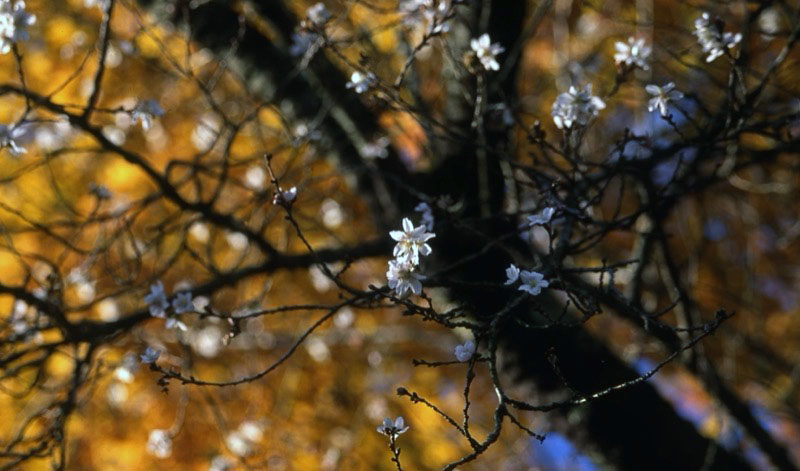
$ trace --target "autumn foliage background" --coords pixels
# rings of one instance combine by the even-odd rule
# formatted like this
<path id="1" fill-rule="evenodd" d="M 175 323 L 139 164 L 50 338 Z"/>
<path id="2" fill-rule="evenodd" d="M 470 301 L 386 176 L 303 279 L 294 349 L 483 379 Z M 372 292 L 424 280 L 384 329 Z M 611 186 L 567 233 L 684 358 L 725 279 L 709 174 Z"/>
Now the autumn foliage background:
<path id="1" fill-rule="evenodd" d="M 226 274 L 264 262 L 265 255 L 247 229 L 284 254 L 308 254 L 298 230 L 316 251 L 336 250 L 383 238 L 347 169 L 327 156 L 315 133 L 316 123 L 294 119 L 291 100 L 271 102 L 230 65 L 237 52 L 233 43 L 227 57 L 190 40 L 186 26 L 165 21 L 158 3 L 193 9 L 192 2 L 154 2 L 153 10 L 129 1 L 115 1 L 97 105 L 83 127 L 65 120 L 60 110 L 80 115 L 95 90 L 103 12 L 81 1 L 29 0 L 26 7 L 38 20 L 14 52 L 0 56 L 0 123 L 13 123 L 25 116 L 22 157 L 0 152 L 0 363 L 0 442 L 4 448 L 23 426 L 22 450 L 45 444 L 33 458 L 17 466 L 13 454 L 0 456 L 0 467 L 48 470 L 55 461 L 70 469 L 207 469 L 228 459 L 233 469 L 394 469 L 385 437 L 374 430 L 385 417 L 403 416 L 411 428 L 398 439 L 405 469 L 435 469 L 471 451 L 463 437 L 431 409 L 394 394 L 399 386 L 415 391 L 457 417 L 464 406 L 465 365 L 454 361 L 453 348 L 470 337 L 469 332 L 408 316 L 386 299 L 336 306 L 348 297 L 311 260 L 226 281 Z M 724 378 L 755 412 L 764 427 L 800 464 L 799 393 L 800 294 L 797 149 L 776 154 L 762 165 L 739 169 L 713 187 L 684 198 L 664 221 L 673 255 L 699 311 L 712 314 L 721 308 L 736 314 L 698 345 Z M 710 107 L 724 99 L 729 72 L 722 62 L 705 65 L 691 32 L 692 21 L 708 6 L 703 2 L 556 2 L 521 47 L 510 154 L 520 162 L 529 160 L 534 123 L 557 143 L 559 134 L 549 113 L 556 96 L 576 78 L 604 92 L 620 87 L 585 135 L 585 145 L 603 150 L 590 158 L 597 163 L 612 155 L 613 138 L 628 128 L 635 134 L 662 135 L 670 130 L 657 113 L 647 113 L 644 83 L 672 81 Z M 389 91 L 421 33 L 406 26 L 394 2 L 333 2 L 327 5 L 334 18 L 326 28 L 333 46 L 319 50 L 348 77 L 354 67 L 366 67 L 382 79 L 381 88 L 359 98 L 374 113 L 391 149 L 411 174 L 428 172 L 438 163 L 418 107 L 401 107 Z M 527 428 L 547 436 L 543 443 L 511 428 L 468 469 L 603 469 L 590 451 L 575 449 L 567 437 L 582 425 L 544 413 L 519 412 Z M 143 295 L 159 279 L 170 293 L 203 286 L 185 332 L 166 328 L 159 318 L 134 323 L 92 344 L 65 341 L 62 330 L 51 324 L 14 343 L 14 321 L 36 325 L 44 315 L 14 288 L 58 303 L 70 321 L 115 322 L 146 310 Z M 705 436 L 739 452 L 767 470 L 766 459 L 690 372 L 676 361 L 648 381 Z M 420 100 L 432 122 L 446 114 L 444 70 L 460 69 L 454 81 L 470 75 L 461 52 L 435 41 L 418 54 L 411 79 L 419 88 L 400 88 L 396 96 Z M 603 312 L 582 325 L 641 374 L 663 359 L 664 348 L 619 318 Z M 774 77 L 774 93 L 795 116 L 784 136 L 743 132 L 738 143 L 767 153 L 780 140 L 798 141 L 798 53 L 794 49 Z M 162 350 L 159 366 L 207 381 L 227 381 L 260 371 L 281 358 L 309 326 L 327 314 L 330 318 L 300 343 L 289 358 L 263 378 L 233 387 L 205 387 L 166 381 L 138 360 L 147 345 Z M 344 255 L 330 267 L 345 285 L 365 290 L 384 286 L 391 247 L 384 242 L 364 257 Z M 748 24 L 751 62 L 769 64 L 798 23 L 796 2 L 773 2 L 778 32 L 762 31 L 765 23 Z M 572 259 L 577 266 L 596 266 L 625 260 L 642 228 L 634 222 L 630 231 L 615 230 Z M 632 35 L 644 37 L 654 48 L 651 71 L 636 70 L 615 86 L 614 42 Z M 484 365 L 478 364 L 471 394 L 473 434 L 488 434 L 496 396 Z M 675 297 L 663 286 L 665 263 L 655 263 L 643 276 L 642 305 L 652 312 L 668 308 Z M 620 178 L 592 205 L 595 217 L 609 217 L 637 205 Z M 286 48 L 286 39 L 248 2 L 230 2 L 242 21 Z M 291 223 L 274 197 L 265 154 L 282 187 L 298 187 Z M 133 121 L 130 110 L 150 98 L 165 110 L 147 131 Z M 170 455 L 160 458 L 147 451 L 148 436 L 154 428 L 174 431 Z M 714 5 L 736 31 L 755 2 Z M 64 423 L 64 445 L 48 434 L 61 415 L 59 403 L 74 394 L 74 405 Z M 441 312 L 457 305 L 443 286 L 425 289 Z M 523 397 L 537 397 L 535 385 L 522 380 L 508 387 Z M 164 193 L 163 181 L 174 187 L 179 201 L 213 201 L 211 205 L 183 205 Z M 285 2 L 302 19 L 310 2 Z M 632 269 L 623 266 L 614 276 L 622 290 Z M 413 359 L 454 363 L 435 368 L 414 365 Z M 108 144 L 131 151 L 155 175 Z M 687 100 L 687 115 L 703 117 L 705 111 Z M 45 105 L 20 91 L 25 88 L 61 108 Z M 111 198 L 98 197 L 95 184 L 107 187 Z M 214 221 L 205 210 L 231 218 Z M 641 431 L 665 442 L 658 430 Z M 672 312 L 661 320 L 678 324 Z"/>

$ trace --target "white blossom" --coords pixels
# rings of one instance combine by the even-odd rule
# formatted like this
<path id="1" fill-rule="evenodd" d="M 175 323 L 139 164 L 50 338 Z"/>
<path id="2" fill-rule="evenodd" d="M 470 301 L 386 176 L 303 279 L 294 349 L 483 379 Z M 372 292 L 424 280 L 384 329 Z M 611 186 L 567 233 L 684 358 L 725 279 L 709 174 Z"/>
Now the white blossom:
<path id="1" fill-rule="evenodd" d="M 506 271 L 505 271 L 507 278 L 505 285 L 510 285 L 514 283 L 518 280 L 520 273 L 520 269 L 513 264 L 510 264 Z"/>
<path id="2" fill-rule="evenodd" d="M 648 106 L 648 110 L 652 112 L 657 108 L 663 117 L 667 117 L 667 105 L 670 100 L 680 100 L 684 95 L 679 91 L 675 89 L 675 85 L 672 81 L 662 87 L 652 84 L 646 85 L 645 90 L 654 97 L 649 100 Z"/>
<path id="3" fill-rule="evenodd" d="M 499 70 L 500 66 L 496 59 L 498 55 L 504 52 L 504 48 L 498 43 L 491 43 L 491 39 L 487 33 L 485 33 L 478 38 L 473 38 L 470 43 L 471 48 L 474 52 L 485 70 Z"/>
<path id="4" fill-rule="evenodd" d="M 520 277 L 522 284 L 517 288 L 520 290 L 525 291 L 534 296 L 539 295 L 542 289 L 549 286 L 549 282 L 543 279 L 543 275 L 537 272 L 524 270 L 520 272 Z"/>
<path id="5" fill-rule="evenodd" d="M 18 157 L 28 151 L 17 144 L 16 139 L 22 136 L 23 132 L 22 128 L 14 125 L 0 125 L 0 148 L 8 148 L 13 157 Z"/>
<path id="6" fill-rule="evenodd" d="M 179 314 L 194 311 L 194 307 L 191 292 L 183 292 L 181 293 L 177 293 L 175 297 L 172 302 L 175 314 Z"/>
<path id="7" fill-rule="evenodd" d="M 159 458 L 166 458 L 171 455 L 172 447 L 172 440 L 168 431 L 161 429 L 153 429 L 149 435 L 147 445 L 147 452 Z"/>
<path id="8" fill-rule="evenodd" d="M 381 433 L 391 437 L 395 437 L 407 431 L 409 427 L 405 425 L 403 417 L 399 416 L 393 421 L 388 417 L 383 420 L 382 424 L 377 427 L 377 431 Z"/>
<path id="9" fill-rule="evenodd" d="M 142 129 L 146 131 L 151 128 L 153 119 L 164 115 L 164 111 L 158 103 L 158 102 L 152 99 L 141 101 L 140 100 L 131 112 L 131 119 L 134 125 L 141 120 Z"/>
<path id="10" fill-rule="evenodd" d="M 162 282 L 160 280 L 150 286 L 150 292 L 144 297 L 144 301 L 148 304 L 148 308 L 151 316 L 162 318 L 166 317 L 166 309 L 170 306 L 166 296 Z"/>
<path id="11" fill-rule="evenodd" d="M 161 350 L 148 346 L 145 350 L 140 356 L 141 362 L 145 364 L 150 364 L 155 363 L 161 354 Z"/>
<path id="12" fill-rule="evenodd" d="M 377 80 L 376 76 L 371 72 L 364 74 L 358 71 L 354 71 L 351 75 L 350 81 L 346 85 L 347 89 L 353 88 L 356 92 L 360 94 L 366 92 L 368 89 L 376 84 Z"/>
<path id="13" fill-rule="evenodd" d="M 651 53 L 651 48 L 645 45 L 644 39 L 639 38 L 629 37 L 627 43 L 619 41 L 615 43 L 616 52 L 614 56 L 615 63 L 618 65 L 623 65 L 628 68 L 634 67 L 638 67 L 644 70 L 649 70 L 649 66 L 646 61 L 648 60 Z"/>
<path id="14" fill-rule="evenodd" d="M 294 145 L 297 145 L 304 141 L 315 141 L 321 139 L 322 133 L 317 129 L 309 128 L 308 124 L 300 121 L 293 129 L 293 137 Z"/>
<path id="15" fill-rule="evenodd" d="M 188 327 L 182 322 L 178 319 L 174 317 L 171 317 L 167 319 L 165 323 L 165 327 L 169 329 L 174 328 L 176 328 L 184 332 L 188 330 Z"/>
<path id="16" fill-rule="evenodd" d="M 551 207 L 546 207 L 539 213 L 534 215 L 528 216 L 528 226 L 543 225 L 549 223 L 555 211 L 555 209 Z"/>
<path id="17" fill-rule="evenodd" d="M 293 186 L 286 190 L 280 190 L 275 193 L 273 197 L 273 204 L 277 204 L 284 205 L 290 204 L 294 202 L 297 196 L 297 187 Z"/>
<path id="18" fill-rule="evenodd" d="M 462 345 L 457 345 L 454 350 L 454 354 L 459 362 L 466 362 L 470 360 L 474 354 L 476 350 L 475 344 L 472 340 L 468 340 Z"/>
<path id="19" fill-rule="evenodd" d="M 415 272 L 416 267 L 407 261 L 390 260 L 388 270 L 386 274 L 389 287 L 394 290 L 399 297 L 405 297 L 410 292 L 416 295 L 420 295 L 422 291 L 422 286 L 421 281 L 426 277 Z"/>
<path id="20" fill-rule="evenodd" d="M 605 103 L 598 97 L 591 95 L 591 84 L 587 84 L 580 90 L 573 86 L 570 87 L 569 91 L 559 95 L 553 105 L 551 114 L 557 127 L 560 129 L 566 128 L 571 129 L 575 123 L 581 126 L 587 125 L 591 118 L 597 115 L 599 111 L 605 108 Z"/>
<path id="21" fill-rule="evenodd" d="M 449 0 L 402 0 L 399 6 L 400 10 L 404 15 L 404 22 L 406 26 L 417 28 L 424 28 L 425 34 L 430 35 L 445 33 L 449 31 L 450 27 L 448 18 L 451 4 Z"/>
<path id="22" fill-rule="evenodd" d="M 398 261 L 408 261 L 413 265 L 419 265 L 419 255 L 426 256 L 433 251 L 427 241 L 435 237 L 434 233 L 426 232 L 426 225 L 421 225 L 415 228 L 410 219 L 404 218 L 402 222 L 403 231 L 390 231 L 390 235 L 397 243 L 394 248 L 393 254 Z"/>
<path id="23" fill-rule="evenodd" d="M 331 15 L 324 4 L 319 2 L 308 8 L 306 12 L 306 16 L 311 23 L 315 26 L 322 26 L 329 20 Z"/>
<path id="24" fill-rule="evenodd" d="M 18 42 L 26 40 L 28 36 L 26 29 L 36 22 L 36 16 L 25 11 L 25 2 L 22 0 L 3 0 L 0 3 L 0 54 L 7 54 L 11 49 L 12 45 Z"/>
<path id="25" fill-rule="evenodd" d="M 701 17 L 695 20 L 695 30 L 693 34 L 697 37 L 698 41 L 702 48 L 704 53 L 708 54 L 706 61 L 708 63 L 712 62 L 725 53 L 725 50 L 732 48 L 741 41 L 742 37 L 741 33 L 733 34 L 729 32 L 723 32 L 721 22 L 712 21 L 708 12 L 704 12 Z"/>

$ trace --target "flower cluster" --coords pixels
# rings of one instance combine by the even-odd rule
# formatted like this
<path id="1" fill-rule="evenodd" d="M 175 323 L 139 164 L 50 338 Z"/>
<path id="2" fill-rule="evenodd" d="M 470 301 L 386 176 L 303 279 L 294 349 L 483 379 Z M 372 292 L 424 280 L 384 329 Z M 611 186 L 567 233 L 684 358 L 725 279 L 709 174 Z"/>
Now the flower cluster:
<path id="1" fill-rule="evenodd" d="M 368 159 L 374 159 L 378 158 L 383 159 L 388 157 L 390 141 L 387 136 L 382 136 L 372 141 L 364 144 L 359 149 L 363 158 Z"/>
<path id="2" fill-rule="evenodd" d="M 390 288 L 394 289 L 398 296 L 406 296 L 409 291 L 417 295 L 421 294 L 422 287 L 421 282 L 425 277 L 416 272 L 419 264 L 419 257 L 428 255 L 433 251 L 427 241 L 435 237 L 434 233 L 426 232 L 426 225 L 415 227 L 409 218 L 404 218 L 402 224 L 404 230 L 391 231 L 390 235 L 397 243 L 394 248 L 393 254 L 396 258 L 390 261 L 388 270 L 386 274 L 388 282 Z"/>
<path id="3" fill-rule="evenodd" d="M 726 49 L 732 48 L 741 41 L 742 37 L 741 33 L 733 34 L 729 32 L 722 32 L 722 21 L 712 21 L 708 13 L 704 12 L 701 17 L 695 20 L 695 29 L 694 33 L 704 52 L 708 54 L 705 61 L 708 63 L 712 62 L 725 53 Z"/>
<path id="4" fill-rule="evenodd" d="M 472 50 L 485 70 L 492 70 L 497 71 L 500 67 L 497 61 L 497 56 L 506 50 L 498 43 L 492 43 L 489 35 L 485 33 L 478 38 L 472 38 L 470 45 Z"/>
<path id="5" fill-rule="evenodd" d="M 142 130 L 147 131 L 151 128 L 153 119 L 159 117 L 163 116 L 164 112 L 158 102 L 152 99 L 141 101 L 140 100 L 131 112 L 131 118 L 134 125 L 141 120 Z"/>
<path id="6" fill-rule="evenodd" d="M 36 16 L 25 11 L 26 6 L 24 0 L 0 0 L 0 54 L 6 54 L 10 51 L 13 44 L 27 39 L 27 28 L 36 22 Z"/>
<path id="7" fill-rule="evenodd" d="M 144 297 L 144 301 L 148 304 L 148 308 L 151 316 L 161 318 L 167 318 L 165 326 L 169 328 L 177 327 L 181 330 L 186 331 L 188 327 L 175 317 L 167 317 L 167 310 L 170 306 L 163 285 L 162 281 L 158 281 L 150 286 L 150 292 Z M 192 295 L 188 292 L 177 293 L 171 304 L 175 315 L 187 312 L 192 312 L 194 309 Z"/>
<path id="8" fill-rule="evenodd" d="M 360 94 L 365 92 L 377 83 L 377 77 L 371 72 L 364 74 L 358 71 L 354 71 L 351 75 L 350 81 L 346 85 L 347 89 L 353 88 L 355 92 Z"/>
<path id="9" fill-rule="evenodd" d="M 584 126 L 606 106 L 602 99 L 591 94 L 591 84 L 587 84 L 581 90 L 572 85 L 568 91 L 559 95 L 553 105 L 551 114 L 556 125 L 559 129 L 565 128 L 570 129 L 576 124 L 580 126 Z"/>
<path id="10" fill-rule="evenodd" d="M 391 231 L 390 235 L 397 243 L 394 249 L 393 254 L 398 261 L 409 261 L 414 265 L 419 265 L 419 255 L 428 256 L 432 250 L 427 241 L 434 237 L 436 234 L 426 232 L 426 227 L 423 225 L 415 227 L 409 218 L 404 218 L 402 223 L 403 231 Z"/>
<path id="11" fill-rule="evenodd" d="M 400 10 L 404 15 L 404 22 L 407 26 L 415 28 L 418 27 L 425 29 L 425 34 L 429 36 L 448 32 L 450 28 L 449 22 L 450 10 L 451 5 L 449 0 L 440 0 L 436 2 L 433 0 L 403 0 L 400 4 Z"/>
<path id="12" fill-rule="evenodd" d="M 476 347 L 475 343 L 471 340 L 467 340 L 463 345 L 457 345 L 454 350 L 454 354 L 459 362 L 466 362 L 470 360 L 475 353 Z"/>
<path id="13" fill-rule="evenodd" d="M 312 25 L 318 27 L 324 26 L 325 23 L 330 19 L 331 15 L 324 4 L 320 2 L 318 2 L 307 9 L 306 13 L 306 17 L 308 21 Z"/>
<path id="14" fill-rule="evenodd" d="M 536 296 L 540 294 L 542 289 L 549 287 L 549 282 L 544 279 L 544 275 L 535 271 L 520 270 L 519 268 L 512 264 L 506 269 L 507 282 L 506 280 L 505 285 L 511 285 L 515 283 L 519 280 L 521 283 L 517 290 L 519 290 L 527 292 L 533 296 Z"/>
<path id="15" fill-rule="evenodd" d="M 646 61 L 648 60 L 651 53 L 651 48 L 645 45 L 644 39 L 639 38 L 629 37 L 627 43 L 618 41 L 615 45 L 616 52 L 614 58 L 616 64 L 626 69 L 638 67 L 644 70 L 649 70 L 649 66 Z"/>

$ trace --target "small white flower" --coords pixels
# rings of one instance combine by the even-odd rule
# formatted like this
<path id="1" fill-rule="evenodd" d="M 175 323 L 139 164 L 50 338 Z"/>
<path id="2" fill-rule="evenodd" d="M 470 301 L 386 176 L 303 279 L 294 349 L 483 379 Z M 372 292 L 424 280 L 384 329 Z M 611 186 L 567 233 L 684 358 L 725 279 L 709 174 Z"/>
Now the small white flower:
<path id="1" fill-rule="evenodd" d="M 657 107 L 662 117 L 666 117 L 668 113 L 667 110 L 667 104 L 673 100 L 680 100 L 684 95 L 679 91 L 674 89 L 675 85 L 672 81 L 662 87 L 652 84 L 647 85 L 645 88 L 648 93 L 654 97 L 649 100 L 648 109 L 652 113 Z"/>
<path id="2" fill-rule="evenodd" d="M 391 238 L 398 242 L 394 248 L 393 255 L 400 261 L 408 261 L 413 265 L 419 265 L 419 255 L 426 256 L 432 252 L 431 246 L 427 244 L 428 240 L 435 237 L 434 233 L 426 232 L 426 225 L 421 225 L 415 228 L 410 219 L 404 218 L 402 222 L 403 231 L 390 231 Z"/>
<path id="3" fill-rule="evenodd" d="M 188 330 L 188 327 L 182 322 L 178 319 L 174 317 L 171 317 L 167 319 L 165 323 L 165 327 L 169 329 L 174 328 L 176 328 L 184 332 Z"/>
<path id="4" fill-rule="evenodd" d="M 166 317 L 166 309 L 170 306 L 166 296 L 162 282 L 160 280 L 150 286 L 150 292 L 144 298 L 145 303 L 147 303 L 151 316 L 162 318 Z"/>
<path id="5" fill-rule="evenodd" d="M 158 102 L 152 99 L 149 99 L 144 101 L 139 101 L 131 112 L 131 119 L 134 125 L 141 120 L 142 128 L 145 132 L 151 128 L 153 119 L 164 115 L 164 111 L 158 103 Z"/>
<path id="6" fill-rule="evenodd" d="M 566 128 L 571 129 L 575 123 L 581 126 L 587 125 L 591 118 L 597 115 L 606 105 L 599 97 L 591 95 L 591 84 L 586 84 L 581 91 L 572 85 L 568 91 L 559 95 L 553 105 L 551 114 L 557 127 L 560 129 Z"/>
<path id="7" fill-rule="evenodd" d="M 360 72 L 356 71 L 351 74 L 350 81 L 346 85 L 347 89 L 353 88 L 356 92 L 360 94 L 366 92 L 369 88 L 373 86 L 377 83 L 377 78 L 371 71 L 365 75 Z"/>
<path id="8" fill-rule="evenodd" d="M 389 137 L 382 136 L 381 137 L 365 144 L 360 147 L 360 153 L 363 158 L 368 159 L 373 159 L 378 158 L 383 159 L 389 156 L 388 147 L 390 143 Z"/>
<path id="9" fill-rule="evenodd" d="M 296 198 L 297 194 L 297 190 L 296 186 L 293 186 L 287 190 L 283 191 L 281 194 L 283 201 L 290 203 L 294 201 Z"/>
<path id="10" fill-rule="evenodd" d="M 306 123 L 300 122 L 294 127 L 293 132 L 293 145 L 298 145 L 304 141 L 316 141 L 322 138 L 322 133 L 317 129 L 311 129 Z"/>
<path id="11" fill-rule="evenodd" d="M 22 0 L 3 0 L 0 3 L 0 54 L 6 54 L 11 51 L 12 44 L 28 39 L 27 28 L 36 22 L 36 16 L 25 11 L 25 2 Z"/>
<path id="12" fill-rule="evenodd" d="M 382 424 L 377 427 L 378 432 L 386 435 L 391 437 L 395 437 L 407 431 L 409 427 L 404 424 L 404 420 L 402 416 L 398 416 L 394 422 L 388 417 L 383 420 Z"/>
<path id="13" fill-rule="evenodd" d="M 712 62 L 725 53 L 725 49 L 730 49 L 734 47 L 741 41 L 742 37 L 741 33 L 734 34 L 722 31 L 722 23 L 717 21 L 712 22 L 709 13 L 704 12 L 701 17 L 695 20 L 695 30 L 693 34 L 697 37 L 698 41 L 702 48 L 704 53 L 708 54 L 706 61 L 708 63 Z"/>
<path id="14" fill-rule="evenodd" d="M 424 28 L 427 35 L 434 35 L 448 32 L 450 28 L 448 15 L 450 11 L 451 4 L 449 0 L 440 0 L 436 2 L 433 0 L 402 0 L 399 6 L 400 11 L 404 13 L 404 22 L 406 26 L 416 28 Z"/>
<path id="15" fill-rule="evenodd" d="M 329 20 L 331 15 L 324 4 L 319 2 L 312 6 L 307 9 L 306 14 L 309 21 L 315 26 L 322 26 Z"/>
<path id="16" fill-rule="evenodd" d="M 539 295 L 542 289 L 549 286 L 549 282 L 543 279 L 543 275 L 537 272 L 524 270 L 520 272 L 520 276 L 522 283 L 518 288 L 520 290 L 525 291 L 534 296 Z"/>
<path id="17" fill-rule="evenodd" d="M 421 216 L 421 223 L 428 231 L 432 231 L 434 226 L 435 221 L 431 207 L 425 202 L 420 202 L 414 209 L 414 211 L 422 213 Z"/>
<path id="18" fill-rule="evenodd" d="M 159 458 L 166 458 L 171 455 L 172 447 L 172 441 L 168 431 L 161 429 L 153 429 L 149 435 L 147 445 L 147 452 Z"/>
<path id="19" fill-rule="evenodd" d="M 513 264 L 510 264 L 508 268 L 507 268 L 505 272 L 508 280 L 503 284 L 510 285 L 514 283 L 518 280 L 520 273 L 520 269 Z"/>
<path id="20" fill-rule="evenodd" d="M 144 352 L 140 355 L 140 359 L 142 363 L 146 364 L 150 364 L 155 363 L 161 354 L 161 350 L 153 348 L 148 346 Z"/>
<path id="21" fill-rule="evenodd" d="M 644 70 L 649 70 L 649 66 L 646 61 L 648 60 L 651 53 L 651 48 L 645 45 L 644 39 L 629 37 L 626 43 L 617 41 L 615 45 L 616 52 L 614 56 L 615 64 L 622 65 L 627 68 L 638 67 Z"/>
<path id="22" fill-rule="evenodd" d="M 293 186 L 287 190 L 278 191 L 274 194 L 273 199 L 273 204 L 285 205 L 289 205 L 294 202 L 297 196 L 297 187 Z"/>
<path id="23" fill-rule="evenodd" d="M 470 360 L 474 354 L 476 350 L 475 344 L 472 340 L 468 340 L 462 345 L 457 345 L 454 350 L 454 354 L 459 362 L 466 362 Z"/>
<path id="24" fill-rule="evenodd" d="M 471 48 L 474 52 L 485 70 L 499 70 L 500 66 L 496 59 L 498 55 L 506 50 L 498 43 L 492 44 L 489 35 L 485 33 L 478 38 L 473 38 L 470 43 Z"/>
<path id="25" fill-rule="evenodd" d="M 388 286 L 396 292 L 397 296 L 404 297 L 410 292 L 416 295 L 420 295 L 422 291 L 422 286 L 421 281 L 426 277 L 415 272 L 415 268 L 409 261 L 403 261 L 391 260 L 386 274 L 388 282 Z"/>
<path id="26" fill-rule="evenodd" d="M 528 226 L 543 225 L 549 223 L 555 211 L 555 209 L 551 207 L 546 207 L 538 214 L 528 216 Z"/>
<path id="27" fill-rule="evenodd" d="M 445 33 L 450 30 L 450 26 L 448 16 L 450 9 L 450 0 L 439 0 L 435 7 L 430 0 L 426 0 L 426 5 L 423 11 L 423 16 L 427 23 L 427 34 L 430 35 Z"/>
<path id="28" fill-rule="evenodd" d="M 22 128 L 17 126 L 0 125 L 0 148 L 8 148 L 13 157 L 18 157 L 28 151 L 17 144 L 16 139 L 22 136 L 23 132 Z"/>

